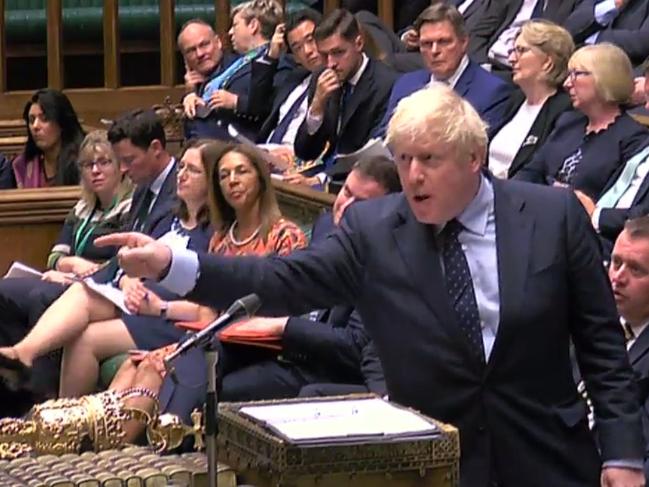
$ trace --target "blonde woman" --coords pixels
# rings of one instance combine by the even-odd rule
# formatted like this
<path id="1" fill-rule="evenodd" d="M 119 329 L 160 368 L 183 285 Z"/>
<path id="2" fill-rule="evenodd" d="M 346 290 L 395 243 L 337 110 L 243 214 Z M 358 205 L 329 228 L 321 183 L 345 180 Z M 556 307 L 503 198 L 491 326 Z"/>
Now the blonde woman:
<path id="1" fill-rule="evenodd" d="M 608 180 L 622 164 L 636 152 L 649 134 L 646 128 L 632 119 L 626 112 L 625 105 L 630 100 L 634 87 L 632 67 L 628 57 L 619 47 L 606 43 L 581 47 L 572 56 L 568 64 L 568 75 L 563 85 L 570 97 L 574 112 L 565 113 L 557 122 L 555 129 L 546 142 L 535 155 L 531 163 L 517 174 L 515 178 L 538 183 L 569 187 L 582 193 L 595 201 L 600 196 Z"/>
<path id="2" fill-rule="evenodd" d="M 560 115 L 571 108 L 570 98 L 561 87 L 567 76 L 569 59 L 575 48 L 571 35 L 563 28 L 546 20 L 539 19 L 526 22 L 522 27 L 509 54 L 509 58 L 512 68 L 512 79 L 519 89 L 512 94 L 501 122 L 490 130 L 490 142 L 488 156 L 488 164 L 491 171 L 495 176 L 504 179 L 513 177 L 519 170 L 529 164 L 536 150 L 541 147 L 552 131 Z"/>

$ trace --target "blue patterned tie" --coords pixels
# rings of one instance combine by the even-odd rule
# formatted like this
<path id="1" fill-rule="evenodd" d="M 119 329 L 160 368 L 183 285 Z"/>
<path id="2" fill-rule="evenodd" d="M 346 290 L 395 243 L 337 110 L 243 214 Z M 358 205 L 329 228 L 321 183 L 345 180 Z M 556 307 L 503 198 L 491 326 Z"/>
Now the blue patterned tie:
<path id="1" fill-rule="evenodd" d="M 463 228 L 462 224 L 458 220 L 454 219 L 447 223 L 442 232 L 443 241 L 442 254 L 447 292 L 461 328 L 468 339 L 472 352 L 484 363 L 485 357 L 480 320 L 477 304 L 470 271 L 466 258 L 458 237 Z"/>

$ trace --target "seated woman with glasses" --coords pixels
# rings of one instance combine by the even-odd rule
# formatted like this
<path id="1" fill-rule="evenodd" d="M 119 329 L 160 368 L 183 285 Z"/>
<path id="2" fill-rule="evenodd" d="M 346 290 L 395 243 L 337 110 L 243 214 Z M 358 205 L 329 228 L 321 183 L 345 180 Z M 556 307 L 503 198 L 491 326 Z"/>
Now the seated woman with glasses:
<path id="1" fill-rule="evenodd" d="M 560 115 L 571 108 L 570 97 L 562 90 L 562 85 L 567 75 L 568 61 L 575 48 L 570 33 L 563 28 L 549 21 L 540 19 L 526 22 L 522 27 L 514 43 L 515 48 L 510 51 L 509 58 L 512 68 L 512 80 L 520 88 L 511 95 L 501 123 L 490 129 L 490 142 L 488 154 L 488 165 L 491 172 L 497 177 L 505 179 L 513 177 L 519 170 L 529 164 L 536 150 L 541 147 L 554 128 Z"/>
<path id="2" fill-rule="evenodd" d="M 604 43 L 582 47 L 575 52 L 569 62 L 568 77 L 564 84 L 576 112 L 568 112 L 560 117 L 553 132 L 545 143 L 536 153 L 530 163 L 516 174 L 515 178 L 538 183 L 569 187 L 582 193 L 595 200 L 599 198 L 607 182 L 619 167 L 637 151 L 649 134 L 647 128 L 637 122 L 627 114 L 625 107 L 633 92 L 634 87 L 632 67 L 627 55 L 619 48 L 611 44 Z"/>
<path id="3" fill-rule="evenodd" d="M 270 178 L 268 166 L 260 152 L 242 145 L 226 144 L 214 152 L 216 163 L 210 177 L 210 206 L 214 232 L 209 248 L 210 252 L 226 255 L 264 255 L 269 254 L 286 255 L 297 249 L 305 247 L 307 242 L 304 234 L 294 223 L 282 218 Z M 176 348 L 175 343 L 166 347 L 171 341 L 157 343 L 160 348 L 152 353 L 136 353 L 121 367 L 109 388 L 115 390 L 125 390 L 133 387 L 146 388 L 153 398 L 160 389 L 165 373 L 161 359 Z M 151 293 L 147 299 L 140 302 L 139 313 L 152 316 L 172 327 L 174 321 L 211 321 L 218 315 L 217 311 L 185 301 L 166 301 Z M 139 397 L 128 400 L 130 406 L 151 411 L 152 403 L 150 398 Z M 132 422 L 125 427 L 130 441 L 135 439 L 141 428 L 138 422 Z M 191 382 L 195 377 L 191 374 L 179 380 Z M 251 351 L 251 360 L 258 356 L 255 351 Z M 153 343 L 149 340 L 147 350 L 153 349 Z M 202 369 L 196 376 L 201 377 Z"/>
<path id="4" fill-rule="evenodd" d="M 27 141 L 22 153 L 10 161 L 0 156 L 0 189 L 23 188 L 32 188 L 67 185 L 75 185 L 79 183 L 79 172 L 76 164 L 79 148 L 85 134 L 67 96 L 57 90 L 49 89 L 41 89 L 36 92 L 25 105 L 23 116 L 27 129 Z"/>
<path id="5" fill-rule="evenodd" d="M 32 365 L 35 359 L 51 351 L 63 348 L 62 379 L 60 385 L 60 395 L 75 396 L 94 390 L 100 361 L 106 358 L 131 349 L 157 345 L 162 340 L 164 344 L 179 339 L 182 333 L 172 327 L 161 326 L 156 322 L 141 323 L 136 316 L 121 312 L 112 302 L 91 290 L 84 283 L 74 283 L 49 307 L 26 336 L 12 347 L 0 348 L 0 374 L 11 382 L 17 382 L 22 386 L 30 374 Z M 209 143 L 197 141 L 189 144 L 183 154 L 178 167 L 177 182 L 178 207 L 176 212 L 168 217 L 170 223 L 161 223 L 161 227 L 171 229 L 161 237 L 171 245 L 181 245 L 199 251 L 205 251 L 212 233 L 209 223 L 207 170 L 203 154 L 205 147 L 209 147 Z M 175 298 L 172 294 L 158 287 L 155 283 L 134 280 L 124 288 L 124 299 L 128 309 L 136 312 L 140 302 L 151 289 L 169 299 Z"/>

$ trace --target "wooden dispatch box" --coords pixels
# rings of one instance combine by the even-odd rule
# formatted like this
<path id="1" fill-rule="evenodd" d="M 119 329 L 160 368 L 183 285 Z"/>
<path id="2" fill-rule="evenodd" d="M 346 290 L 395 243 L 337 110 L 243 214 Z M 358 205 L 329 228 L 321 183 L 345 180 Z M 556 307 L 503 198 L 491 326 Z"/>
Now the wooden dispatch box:
<path id="1" fill-rule="evenodd" d="M 439 434 L 433 437 L 410 439 L 393 439 L 388 441 L 378 438 L 372 438 L 361 443 L 310 445 L 297 444 L 287 440 L 265 425 L 241 413 L 241 408 L 251 406 L 288 404 L 304 402 L 304 398 L 273 401 L 262 401 L 243 403 L 223 403 L 219 405 L 219 425 L 218 448 L 219 461 L 230 465 L 237 473 L 240 483 L 248 483 L 258 487 L 372 487 L 383 486 L 414 487 L 457 487 L 459 483 L 459 459 L 460 451 L 458 430 L 452 426 L 424 417 L 439 428 Z M 370 394 L 335 397 L 310 398 L 305 401 L 323 401 L 355 399 L 377 397 Z"/>

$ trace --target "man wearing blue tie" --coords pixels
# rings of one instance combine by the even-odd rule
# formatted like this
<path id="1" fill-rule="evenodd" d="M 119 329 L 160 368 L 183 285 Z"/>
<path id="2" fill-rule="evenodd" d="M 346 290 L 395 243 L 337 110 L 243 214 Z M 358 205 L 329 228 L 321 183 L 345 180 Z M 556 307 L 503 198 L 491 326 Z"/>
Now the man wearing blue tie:
<path id="1" fill-rule="evenodd" d="M 318 245 L 283 258 L 229 258 L 177 250 L 133 233 L 102 237 L 102 244 L 128 246 L 119 250 L 121 264 L 131 276 L 161 278 L 161 284 L 199 303 L 223 309 L 235 299 L 255 291 L 262 300 L 261 314 L 280 316 L 343 303 L 354 304 L 372 338 L 383 367 L 390 399 L 459 427 L 462 450 L 460 464 L 461 487 L 644 487 L 644 447 L 637 394 L 613 297 L 591 224 L 573 193 L 564 189 L 495 179 L 483 172 L 487 143 L 486 127 L 473 107 L 448 87 L 438 83 L 401 100 L 390 122 L 387 139 L 393 151 L 404 192 L 360 203 L 348 207 L 339 229 Z M 587 409 L 573 380 L 570 352 L 572 342 L 598 421 L 599 448 L 587 426 Z"/>

